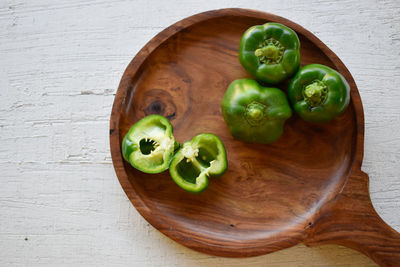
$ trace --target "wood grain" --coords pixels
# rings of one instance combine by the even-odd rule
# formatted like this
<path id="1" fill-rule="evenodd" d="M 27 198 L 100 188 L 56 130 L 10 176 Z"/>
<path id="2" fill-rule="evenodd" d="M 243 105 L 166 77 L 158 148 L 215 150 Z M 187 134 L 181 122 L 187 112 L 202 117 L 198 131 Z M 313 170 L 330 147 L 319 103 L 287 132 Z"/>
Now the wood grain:
<path id="1" fill-rule="evenodd" d="M 328 213 L 327 206 L 335 206 L 336 201 L 347 190 L 355 194 L 349 186 L 356 180 L 354 173 L 360 172 L 363 153 L 364 120 L 362 106 L 356 85 L 349 72 L 339 58 L 311 33 L 293 22 L 271 14 L 241 9 L 226 9 L 202 13 L 183 20 L 171 26 L 156 36 L 137 54 L 124 73 L 114 102 L 110 125 L 111 150 L 115 169 L 124 190 L 138 211 L 156 228 L 178 242 L 193 249 L 210 254 L 233 257 L 253 256 L 268 253 L 303 242 L 308 242 L 310 229 L 324 229 L 316 223 Z M 334 67 L 350 82 L 352 101 L 344 115 L 328 124 L 314 125 L 304 122 L 295 116 L 288 121 L 284 135 L 274 144 L 265 146 L 253 145 L 234 140 L 229 134 L 220 112 L 220 102 L 227 86 L 233 79 L 249 77 L 237 61 L 237 48 L 240 37 L 247 28 L 268 21 L 283 23 L 296 31 L 301 41 L 302 64 L 319 63 Z M 226 146 L 229 162 L 228 172 L 219 180 L 213 180 L 209 189 L 201 195 L 190 195 L 178 188 L 169 177 L 168 173 L 157 175 L 145 175 L 135 170 L 122 160 L 119 143 L 132 124 L 146 115 L 155 113 L 168 117 L 172 122 L 176 139 L 182 142 L 201 132 L 211 132 L 220 136 Z M 394 231 L 384 224 L 378 234 L 381 238 L 379 242 L 382 253 L 374 250 L 375 240 L 371 240 L 369 247 L 359 249 L 380 264 L 393 265 L 398 257 L 399 250 L 397 240 L 388 240 L 385 231 Z M 346 213 L 347 223 L 355 230 L 363 225 L 354 223 Z M 377 216 L 374 209 L 364 210 L 364 217 Z M 313 239 L 318 240 L 319 232 L 313 231 Z M 351 247 L 357 248 L 362 244 L 355 241 Z M 280 88 L 284 90 L 288 84 L 281 84 Z M 372 238 L 367 233 L 363 238 Z M 331 228 L 326 227 L 327 234 Z"/>
<path id="2" fill-rule="evenodd" d="M 367 255 L 381 266 L 398 266 L 400 261 L 400 234 L 394 230 L 381 219 L 373 207 L 369 195 L 368 176 L 362 172 L 352 173 L 347 183 L 342 191 L 335 200 L 328 204 L 320 210 L 313 227 L 310 227 L 306 242 L 309 245 L 316 245 L 333 243 L 349 247 L 357 250 Z"/>

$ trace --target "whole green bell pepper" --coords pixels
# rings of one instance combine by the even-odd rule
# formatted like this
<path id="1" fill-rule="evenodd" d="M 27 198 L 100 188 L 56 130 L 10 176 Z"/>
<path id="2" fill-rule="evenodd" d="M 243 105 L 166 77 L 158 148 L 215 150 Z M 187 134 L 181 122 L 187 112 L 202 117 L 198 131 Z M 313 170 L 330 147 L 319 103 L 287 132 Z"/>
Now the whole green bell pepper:
<path id="1" fill-rule="evenodd" d="M 175 140 L 173 134 L 173 128 L 168 119 L 160 115 L 150 115 L 145 117 L 133 125 L 125 136 L 122 142 L 122 152 L 123 158 L 131 164 L 135 168 L 146 173 L 159 173 L 167 169 L 174 154 L 174 150 L 179 144 Z"/>
<path id="2" fill-rule="evenodd" d="M 293 106 L 294 110 L 298 113 L 300 117 L 306 121 L 322 123 L 330 121 L 343 113 L 349 105 L 350 97 L 350 86 L 342 75 L 336 71 L 326 66 L 318 64 L 310 64 L 300 69 L 293 79 L 290 82 L 288 89 L 288 97 Z"/>
<path id="3" fill-rule="evenodd" d="M 275 84 L 279 83 L 291 76 L 297 71 L 300 65 L 300 42 L 296 33 L 291 29 L 279 23 L 265 23 L 267 24 L 254 26 L 248 29 L 241 38 L 239 50 L 239 59 L 244 68 L 252 74 L 258 79 L 266 83 Z"/>
<path id="4" fill-rule="evenodd" d="M 231 134 L 236 139 L 248 142 L 267 144 L 276 141 L 282 135 L 285 121 L 291 116 L 292 112 L 286 97 L 282 91 L 276 88 L 264 87 L 258 84 L 255 80 L 249 79 L 240 79 L 232 82 L 227 89 L 223 98 L 221 106 L 224 119 L 228 126 Z"/>
<path id="5" fill-rule="evenodd" d="M 189 142 L 185 142 L 172 159 L 169 170 L 171 176 L 175 183 L 183 189 L 192 193 L 197 193 L 201 192 L 207 188 L 209 181 L 209 177 L 217 177 L 222 175 L 227 169 L 227 160 L 225 148 L 221 140 L 213 134 L 204 133 L 196 136 Z"/>

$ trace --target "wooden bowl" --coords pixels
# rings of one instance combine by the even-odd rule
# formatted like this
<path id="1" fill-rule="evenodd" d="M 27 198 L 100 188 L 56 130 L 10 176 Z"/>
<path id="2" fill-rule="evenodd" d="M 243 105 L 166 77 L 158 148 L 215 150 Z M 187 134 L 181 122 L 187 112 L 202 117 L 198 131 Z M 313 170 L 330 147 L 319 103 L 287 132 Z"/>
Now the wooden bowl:
<path id="1" fill-rule="evenodd" d="M 128 66 L 121 80 L 114 102 L 110 124 L 110 140 L 113 163 L 120 182 L 130 200 L 143 217 L 156 228 L 172 239 L 190 248 L 209 254 L 232 257 L 242 257 L 260 255 L 296 245 L 301 242 L 310 245 L 333 243 L 347 246 L 361 251 L 383 266 L 400 263 L 400 235 L 381 220 L 373 208 L 369 196 L 367 175 L 361 171 L 363 152 L 364 121 L 362 105 L 356 84 L 348 70 L 336 55 L 314 35 L 299 25 L 276 15 L 244 9 L 223 9 L 194 15 L 172 25 L 153 38 L 135 57 Z M 238 47 L 241 36 L 249 26 L 263 24 L 270 21 L 281 23 L 296 31 L 301 41 L 302 65 L 320 63 L 338 70 L 347 80 L 351 87 L 351 104 L 343 115 L 331 122 L 323 125 L 307 123 L 295 115 L 287 121 L 283 136 L 275 143 L 268 145 L 250 144 L 233 139 L 222 117 L 220 104 L 227 86 L 235 79 L 251 77 L 238 62 Z M 174 127 L 174 136 L 181 143 L 200 133 L 207 132 L 217 134 L 226 146 L 228 157 L 228 172 L 219 179 L 212 179 L 207 190 L 197 195 L 189 194 L 178 187 L 170 177 L 168 171 L 155 175 L 142 174 L 124 161 L 121 154 L 121 142 L 128 129 L 137 121 L 148 114 L 160 114 L 168 118 Z M 287 87 L 287 82 L 277 86 L 285 91 Z"/>

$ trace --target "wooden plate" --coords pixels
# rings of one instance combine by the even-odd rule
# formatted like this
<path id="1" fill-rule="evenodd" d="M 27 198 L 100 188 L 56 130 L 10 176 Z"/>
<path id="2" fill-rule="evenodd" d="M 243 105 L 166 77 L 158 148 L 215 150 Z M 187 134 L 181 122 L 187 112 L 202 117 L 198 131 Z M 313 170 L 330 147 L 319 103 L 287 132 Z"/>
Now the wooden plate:
<path id="1" fill-rule="evenodd" d="M 276 15 L 244 9 L 224 9 L 198 14 L 176 23 L 155 36 L 133 59 L 124 73 L 115 98 L 110 124 L 110 137 L 112 158 L 118 178 L 129 199 L 145 219 L 167 236 L 184 245 L 201 252 L 222 256 L 241 257 L 265 254 L 303 242 L 309 245 L 333 243 L 349 246 L 366 254 L 380 264 L 395 264 L 400 262 L 400 235 L 381 220 L 373 208 L 369 196 L 367 175 L 360 170 L 363 156 L 364 119 L 361 101 L 355 82 L 346 67 L 332 51 L 310 32 L 295 23 Z M 302 65 L 313 63 L 325 64 L 339 71 L 351 85 L 351 104 L 342 116 L 327 124 L 318 125 L 305 122 L 295 115 L 287 122 L 283 136 L 275 143 L 268 145 L 251 144 L 235 140 L 231 136 L 221 114 L 220 103 L 229 82 L 239 78 L 251 77 L 238 62 L 238 47 L 241 35 L 251 26 L 265 23 L 270 21 L 285 24 L 297 32 L 301 42 Z M 219 179 L 211 179 L 208 190 L 198 195 L 192 195 L 179 188 L 170 177 L 168 171 L 157 175 L 147 175 L 136 170 L 123 160 L 121 154 L 121 140 L 135 122 L 148 114 L 160 114 L 168 118 L 173 125 L 175 138 L 180 142 L 189 140 L 198 133 L 209 132 L 218 135 L 226 146 L 229 164 L 227 173 Z M 278 86 L 286 91 L 287 82 Z"/>

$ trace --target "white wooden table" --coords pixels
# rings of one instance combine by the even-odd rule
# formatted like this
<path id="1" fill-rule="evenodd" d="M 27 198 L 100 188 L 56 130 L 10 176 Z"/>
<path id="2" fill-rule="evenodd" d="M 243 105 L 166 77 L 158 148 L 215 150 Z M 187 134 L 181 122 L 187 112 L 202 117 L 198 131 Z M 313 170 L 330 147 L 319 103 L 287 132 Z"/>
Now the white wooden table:
<path id="1" fill-rule="evenodd" d="M 108 137 L 109 117 L 115 91 L 125 67 L 142 46 L 161 30 L 173 23 L 190 15 L 207 10 L 228 7 L 245 7 L 274 13 L 292 20 L 307 28 L 328 45 L 344 62 L 354 77 L 363 100 L 365 115 L 365 154 L 363 170 L 369 174 L 372 201 L 379 214 L 396 230 L 400 230 L 400 19 L 400 1 L 388 1 L 303 1 L 228 0 L 222 1 L 123 1 L 71 0 L 67 1 L 0 0 L 0 266 L 266 266 L 376 266 L 369 258 L 349 249 L 333 245 L 311 248 L 301 245 L 265 256 L 242 259 L 234 259 L 215 257 L 192 251 L 172 241 L 150 226 L 138 213 L 126 197 L 113 170 L 110 154 Z"/>

